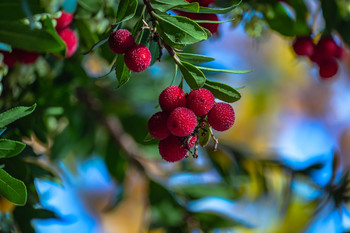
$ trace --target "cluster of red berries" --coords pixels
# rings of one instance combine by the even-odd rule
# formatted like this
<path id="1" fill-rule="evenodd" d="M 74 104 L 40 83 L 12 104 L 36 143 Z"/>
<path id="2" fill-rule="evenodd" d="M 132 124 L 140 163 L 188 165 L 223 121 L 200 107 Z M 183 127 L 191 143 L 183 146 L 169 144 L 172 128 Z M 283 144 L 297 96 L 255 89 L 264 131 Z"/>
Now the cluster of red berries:
<path id="1" fill-rule="evenodd" d="M 119 54 L 124 54 L 124 61 L 126 65 L 131 71 L 136 72 L 140 72 L 146 69 L 150 65 L 151 59 L 151 54 L 149 50 L 146 46 L 139 44 L 135 44 L 134 38 L 128 30 L 124 29 L 118 29 L 110 34 L 108 42 L 110 48 L 114 53 Z"/>
<path id="2" fill-rule="evenodd" d="M 3 61 L 9 68 L 13 67 L 16 62 L 20 62 L 19 63 L 28 65 L 33 63 L 37 60 L 40 55 L 38 53 L 15 48 L 12 51 L 12 53 L 10 53 L 6 51 L 1 51 L 1 52 L 3 55 Z"/>
<path id="3" fill-rule="evenodd" d="M 177 14 L 181 16 L 183 16 L 189 18 L 193 20 L 202 20 L 215 21 L 219 21 L 219 19 L 217 15 L 216 14 L 204 13 L 193 13 L 181 11 L 176 11 Z M 200 26 L 207 29 L 213 34 L 217 32 L 219 24 L 215 23 L 199 23 Z M 190 3 L 194 2 L 198 2 L 200 6 L 208 7 L 208 6 L 214 2 L 214 0 L 185 0 Z"/>
<path id="4" fill-rule="evenodd" d="M 60 17 L 56 19 L 57 24 L 55 28 L 58 34 L 64 42 L 66 45 L 67 50 L 66 51 L 66 58 L 68 58 L 72 56 L 76 51 L 78 46 L 78 38 L 75 32 L 71 29 L 69 27 L 73 19 L 73 14 L 63 11 L 62 11 Z"/>
<path id="5" fill-rule="evenodd" d="M 332 36 L 323 36 L 316 45 L 314 43 L 311 37 L 300 37 L 296 38 L 293 44 L 293 48 L 296 54 L 302 56 L 307 56 L 312 62 L 316 63 L 319 67 L 319 73 L 320 77 L 325 79 L 333 77 L 338 71 L 338 66 L 337 59 L 342 59 L 345 55 L 345 49 L 337 44 L 334 40 Z"/>
<path id="6" fill-rule="evenodd" d="M 190 149 L 197 144 L 199 138 L 198 133 L 201 128 L 205 133 L 207 122 L 214 129 L 218 131 L 225 131 L 233 126 L 235 119 L 235 114 L 232 106 L 226 103 L 215 103 L 215 99 L 213 95 L 209 90 L 201 88 L 197 90 L 193 90 L 187 96 L 179 86 L 171 86 L 162 91 L 159 97 L 159 102 L 160 106 L 163 111 L 155 113 L 148 121 L 148 130 L 151 136 L 160 140 L 159 145 L 159 152 L 163 159 L 169 162 L 175 162 L 181 160 L 187 156 Z M 196 152 L 193 157 L 197 157 Z"/>

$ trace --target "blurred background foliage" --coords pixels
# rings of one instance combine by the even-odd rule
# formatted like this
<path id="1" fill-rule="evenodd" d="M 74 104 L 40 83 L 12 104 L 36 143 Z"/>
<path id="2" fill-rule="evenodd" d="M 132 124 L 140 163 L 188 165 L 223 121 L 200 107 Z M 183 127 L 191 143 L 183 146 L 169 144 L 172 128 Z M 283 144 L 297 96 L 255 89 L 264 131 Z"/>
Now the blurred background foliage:
<path id="1" fill-rule="evenodd" d="M 219 135 L 220 144 L 217 152 L 212 151 L 212 144 L 200 150 L 198 159 L 189 158 L 174 164 L 165 163 L 159 155 L 156 140 L 145 142 L 147 119 L 157 111 L 158 96 L 163 89 L 170 85 L 174 72 L 174 64 L 165 52 L 161 60 L 140 74 L 132 73 L 130 81 L 118 90 L 114 72 L 108 73 L 115 57 L 106 43 L 87 55 L 82 55 L 102 38 L 114 22 L 119 0 L 90 0 L 10 1 L 4 0 L 0 5 L 0 36 L 6 24 L 28 16 L 26 3 L 34 16 L 45 12 L 53 15 L 62 9 L 74 13 L 73 29 L 79 34 L 79 48 L 76 54 L 68 59 L 57 58 L 65 49 L 58 50 L 58 45 L 46 48 L 34 65 L 17 64 L 9 70 L 2 66 L 0 105 L 1 112 L 16 106 L 28 106 L 38 103 L 33 113 L 9 125 L 1 136 L 24 142 L 28 145 L 20 156 L 0 160 L 1 167 L 14 177 L 24 181 L 29 195 L 25 206 L 15 206 L 0 195 L 0 228 L 2 232 L 129 232 L 147 232 L 152 233 L 175 232 L 262 232 L 270 233 L 303 232 L 347 232 L 350 228 L 348 205 L 349 191 L 348 169 L 350 152 L 350 104 L 349 56 L 344 58 L 337 76 L 331 80 L 320 80 L 312 64 L 294 54 L 291 46 L 293 37 L 313 33 L 316 37 L 325 32 L 332 32 L 339 42 L 349 45 L 350 2 L 345 0 L 294 0 L 279 2 L 272 0 L 257 1 L 253 0 L 242 1 L 233 11 L 219 17 L 223 20 L 235 18 L 231 22 L 220 24 L 218 33 L 206 41 L 186 47 L 186 52 L 195 52 L 217 58 L 206 67 L 237 70 L 252 69 L 252 73 L 241 75 L 230 75 L 207 72 L 206 76 L 239 89 L 243 99 L 233 104 L 236 114 L 236 122 L 232 129 Z M 16 14 L 2 11 L 1 4 L 12 3 Z M 132 29 L 136 21 L 137 17 L 123 23 L 123 28 Z M 223 0 L 216 0 L 213 7 L 225 7 L 228 3 Z M 139 1 L 138 16 L 142 10 L 142 1 Z M 6 44 L 1 44 L 1 50 L 6 49 Z M 35 24 L 35 16 L 30 21 Z"/>

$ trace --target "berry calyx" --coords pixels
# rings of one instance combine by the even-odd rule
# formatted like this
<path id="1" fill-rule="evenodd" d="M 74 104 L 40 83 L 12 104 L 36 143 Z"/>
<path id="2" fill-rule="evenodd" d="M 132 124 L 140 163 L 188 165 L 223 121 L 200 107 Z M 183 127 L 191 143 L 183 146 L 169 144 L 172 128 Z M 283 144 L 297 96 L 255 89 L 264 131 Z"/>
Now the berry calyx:
<path id="1" fill-rule="evenodd" d="M 149 119 L 147 127 L 150 134 L 153 137 L 160 140 L 167 138 L 170 134 L 170 132 L 168 128 L 167 127 L 167 122 L 169 114 L 165 112 L 157 112 Z"/>
<path id="2" fill-rule="evenodd" d="M 233 109 L 231 105 L 224 103 L 220 102 L 222 103 L 216 103 L 209 113 L 208 116 L 208 121 L 211 127 L 216 130 L 219 131 L 223 131 L 227 130 L 233 126 L 235 119 L 235 114 Z"/>
<path id="3" fill-rule="evenodd" d="M 36 52 L 29 51 L 20 49 L 14 49 L 13 52 L 13 54 L 17 61 L 23 64 L 28 64 L 26 65 L 32 64 L 37 60 L 40 55 Z"/>
<path id="4" fill-rule="evenodd" d="M 215 103 L 215 99 L 213 95 L 209 90 L 203 88 L 199 88 L 201 89 L 191 91 L 187 97 L 187 107 L 193 111 L 196 115 L 197 116 L 203 116 L 207 115 L 214 105 Z"/>
<path id="5" fill-rule="evenodd" d="M 159 97 L 159 102 L 160 106 L 163 111 L 170 112 L 176 108 L 179 107 L 185 107 L 186 105 L 186 99 L 185 94 L 181 88 L 177 86 L 170 86 L 165 89 L 162 92 Z"/>
<path id="6" fill-rule="evenodd" d="M 316 47 L 316 50 L 320 52 L 321 53 L 323 57 L 331 57 L 335 56 L 336 52 L 336 51 L 338 47 L 336 43 L 331 36 L 326 36 L 321 38 Z"/>
<path id="7" fill-rule="evenodd" d="M 136 72 L 140 72 L 144 70 L 150 65 L 151 59 L 151 54 L 149 50 L 146 46 L 139 44 L 132 46 L 131 48 L 127 50 L 124 56 L 124 61 L 126 65 L 131 71 Z"/>
<path id="8" fill-rule="evenodd" d="M 73 14 L 63 11 L 61 11 L 61 16 L 58 18 L 56 20 L 57 23 L 55 29 L 58 31 L 62 30 L 68 27 L 71 23 L 73 19 Z"/>
<path id="9" fill-rule="evenodd" d="M 312 56 L 314 52 L 314 44 L 311 38 L 309 37 L 299 37 L 297 38 L 296 38 L 293 44 L 293 48 L 296 54 L 300 56 Z"/>
<path id="10" fill-rule="evenodd" d="M 75 32 L 69 28 L 67 28 L 60 31 L 59 30 L 58 34 L 64 42 L 66 45 L 66 56 L 64 57 L 68 58 L 72 56 L 76 51 L 78 47 L 78 38 Z"/>
<path id="11" fill-rule="evenodd" d="M 172 134 L 180 137 L 184 137 L 189 135 L 193 133 L 194 130 L 197 125 L 197 120 L 196 116 L 193 111 L 187 108 L 183 107 L 179 107 L 175 109 L 174 109 L 169 116 L 167 123 L 168 128 Z"/>
<path id="12" fill-rule="evenodd" d="M 110 34 L 108 42 L 110 48 L 114 53 L 121 54 L 125 53 L 126 51 L 134 45 L 134 39 L 130 32 L 128 30 L 124 29 L 118 29 Z"/>
<path id="13" fill-rule="evenodd" d="M 331 57 L 326 58 L 322 59 L 320 63 L 319 64 L 319 73 L 320 77 L 325 79 L 333 77 L 337 72 L 338 70 L 338 64 L 335 58 Z"/>
<path id="14" fill-rule="evenodd" d="M 168 137 L 160 141 L 158 146 L 160 155 L 161 155 L 164 160 L 168 162 L 174 162 L 182 160 L 187 155 L 188 151 L 185 147 L 181 142 L 179 138 L 173 135 L 171 135 Z"/>

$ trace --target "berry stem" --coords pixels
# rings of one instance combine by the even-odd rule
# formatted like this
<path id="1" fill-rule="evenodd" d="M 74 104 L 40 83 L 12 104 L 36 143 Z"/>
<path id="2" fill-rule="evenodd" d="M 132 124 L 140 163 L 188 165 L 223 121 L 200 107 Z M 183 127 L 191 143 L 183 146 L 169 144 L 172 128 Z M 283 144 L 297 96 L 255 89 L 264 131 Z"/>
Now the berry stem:
<path id="1" fill-rule="evenodd" d="M 219 142 L 218 140 L 214 135 L 211 127 L 209 127 L 209 131 L 211 136 L 214 141 L 214 144 L 213 151 L 217 151 L 217 147 Z"/>

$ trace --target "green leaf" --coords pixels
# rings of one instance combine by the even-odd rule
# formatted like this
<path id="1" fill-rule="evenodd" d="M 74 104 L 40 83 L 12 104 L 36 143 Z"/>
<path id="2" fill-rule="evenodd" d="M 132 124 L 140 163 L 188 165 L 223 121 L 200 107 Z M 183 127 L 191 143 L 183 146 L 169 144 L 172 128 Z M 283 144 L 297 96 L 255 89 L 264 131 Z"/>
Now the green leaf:
<path id="1" fill-rule="evenodd" d="M 331 32 L 339 23 L 341 19 L 340 16 L 338 7 L 336 1 L 322 0 L 321 1 L 322 11 L 326 26 L 326 31 Z"/>
<path id="2" fill-rule="evenodd" d="M 233 102 L 238 101 L 241 97 L 240 93 L 237 90 L 230 86 L 225 84 L 209 80 L 206 80 L 206 81 L 203 87 L 208 90 L 212 92 L 212 93 L 215 97 L 226 102 L 232 103 Z"/>
<path id="3" fill-rule="evenodd" d="M 95 13 L 99 11 L 101 7 L 101 1 L 91 0 L 77 0 L 80 6 L 84 9 L 90 12 Z"/>
<path id="4" fill-rule="evenodd" d="M 187 9 L 194 12 L 198 12 L 199 10 L 199 5 L 197 2 L 189 3 L 185 0 L 151 0 L 151 4 L 153 8 L 162 12 L 165 12 L 173 8 Z"/>
<path id="5" fill-rule="evenodd" d="M 227 186 L 223 184 L 208 184 L 202 185 L 198 184 L 200 185 L 192 185 L 176 187 L 173 191 L 178 194 L 179 194 L 185 195 L 192 199 L 194 199 L 212 196 L 217 197 L 232 199 L 236 196 L 236 194 L 233 189 L 231 189 Z"/>
<path id="6" fill-rule="evenodd" d="M 62 46 L 62 40 L 58 37 L 57 33 L 52 34 L 52 28 L 32 29 L 27 25 L 25 25 L 18 21 L 7 21 L 9 22 L 0 21 L 0 38 L 1 42 L 7 43 L 14 47 L 31 51 L 42 52 L 50 52 L 56 54 L 62 53 L 65 49 L 65 46 Z"/>
<path id="7" fill-rule="evenodd" d="M 17 179 L 16 179 L 7 173 L 7 172 L 2 169 L 0 169 L 0 195 L 17 205 L 23 205 L 26 203 L 27 199 L 27 194 L 26 187 L 23 182 Z"/>
<path id="8" fill-rule="evenodd" d="M 91 52 L 102 45 L 106 42 L 107 42 L 111 33 L 116 30 L 119 29 L 120 25 L 121 24 L 116 24 L 118 25 L 112 25 L 110 29 L 101 37 L 101 39 L 92 46 L 89 51 L 82 53 L 85 55 Z"/>
<path id="9" fill-rule="evenodd" d="M 119 2 L 119 3 L 116 16 L 117 16 L 116 21 L 116 23 L 118 23 L 129 20 L 130 19 L 135 15 L 138 3 L 138 0 L 123 0 Z"/>
<path id="10" fill-rule="evenodd" d="M 210 57 L 198 54 L 184 53 L 176 53 L 180 59 L 182 61 L 186 61 L 193 64 L 198 64 L 208 62 L 215 60 L 215 58 Z"/>
<path id="11" fill-rule="evenodd" d="M 36 104 L 33 105 L 29 107 L 19 106 L 21 107 L 16 107 L 6 111 L 6 112 L 0 114 L 0 128 L 2 128 L 11 123 L 25 116 L 26 116 L 34 111 L 36 107 Z"/>
<path id="12" fill-rule="evenodd" d="M 217 72 L 221 72 L 235 74 L 243 74 L 251 72 L 251 70 L 231 70 L 217 69 L 213 68 L 205 67 L 196 66 L 198 69 L 208 71 Z"/>
<path id="13" fill-rule="evenodd" d="M 205 20 L 193 20 L 197 23 L 203 23 L 218 24 L 222 23 L 231 22 L 235 20 L 236 19 L 231 19 L 229 20 L 219 21 Z"/>
<path id="14" fill-rule="evenodd" d="M 222 216 L 218 214 L 209 213 L 205 213 L 201 212 L 202 213 L 194 213 L 195 217 L 200 221 L 200 224 L 203 230 L 212 232 L 210 230 L 218 228 L 231 228 L 239 226 L 252 227 L 250 224 L 245 224 L 229 218 L 227 217 Z"/>
<path id="15" fill-rule="evenodd" d="M 31 14 L 36 14 L 45 12 L 41 4 L 40 0 L 25 0 L 27 1 L 19 0 L 1 0 L 0 3 L 0 21 L 5 21 L 16 20 L 28 17 L 28 16 L 24 10 L 23 3 L 25 3 L 26 7 L 28 7 L 29 8 L 25 10 L 29 10 Z"/>
<path id="16" fill-rule="evenodd" d="M 26 145 L 24 143 L 16 141 L 5 139 L 0 139 L 0 159 L 3 158 L 9 158 L 18 155 L 24 149 Z"/>
<path id="17" fill-rule="evenodd" d="M 87 20 L 85 19 L 76 19 L 74 22 L 76 27 L 78 30 L 80 38 L 84 48 L 93 48 L 94 50 L 94 46 L 98 40 L 96 33 L 92 32 L 89 24 Z M 109 34 L 108 35 L 109 37 Z"/>
<path id="18" fill-rule="evenodd" d="M 44 27 L 46 30 L 46 32 L 50 34 L 55 40 L 59 45 L 57 49 L 57 51 L 53 51 L 52 53 L 59 56 L 64 57 L 65 57 L 66 49 L 66 45 L 61 38 L 57 33 L 57 32 L 53 24 L 51 19 L 50 18 L 46 18 L 43 22 Z M 59 48 L 61 49 L 58 49 Z"/>
<path id="19" fill-rule="evenodd" d="M 179 67 L 187 83 L 190 87 L 191 89 L 196 90 L 202 87 L 206 81 L 206 79 L 203 73 L 198 68 L 191 64 L 186 62 L 181 62 L 181 64 L 179 64 Z"/>
<path id="20" fill-rule="evenodd" d="M 160 49 L 157 41 L 153 40 L 151 40 L 149 46 L 149 50 L 151 54 L 151 60 L 150 64 L 151 66 L 156 62 L 159 57 L 160 53 Z"/>
<path id="21" fill-rule="evenodd" d="M 200 128 L 198 135 L 199 135 L 199 144 L 203 147 L 207 146 L 207 144 L 208 144 L 210 140 L 209 126 L 208 122 L 205 127 L 203 128 L 205 129 Z"/>
<path id="22" fill-rule="evenodd" d="M 167 44 L 173 47 L 182 47 L 187 44 L 192 44 L 207 39 L 207 35 L 205 31 L 197 23 L 192 20 L 185 17 L 179 16 L 170 16 L 165 13 L 154 14 L 158 21 L 157 30 L 160 35 Z"/>
<path id="23" fill-rule="evenodd" d="M 294 36 L 295 34 L 295 22 L 289 15 L 285 9 L 282 4 L 276 2 L 276 3 L 271 6 L 274 7 L 270 10 L 273 10 L 267 14 L 264 15 L 265 21 L 269 24 L 270 28 L 276 31 L 285 36 Z"/>
<path id="24" fill-rule="evenodd" d="M 144 139 L 144 142 L 148 142 L 153 140 L 154 139 L 148 132 Z"/>
<path id="25" fill-rule="evenodd" d="M 127 82 L 129 81 L 130 77 L 130 71 L 126 65 L 124 61 L 124 55 L 122 54 L 117 56 L 116 67 L 115 72 L 116 70 L 116 75 L 118 82 L 118 88 L 122 86 Z"/>
<path id="26" fill-rule="evenodd" d="M 231 6 L 224 8 L 215 8 L 203 7 L 201 6 L 199 10 L 199 13 L 204 13 L 221 14 L 225 14 L 231 11 L 239 5 L 242 1 L 243 0 L 238 0 L 240 1 L 233 1 Z"/>
<path id="27" fill-rule="evenodd" d="M 350 20 L 348 21 L 343 20 L 337 27 L 337 29 L 342 38 L 347 45 L 350 46 L 350 36 L 349 32 L 350 28 Z"/>

